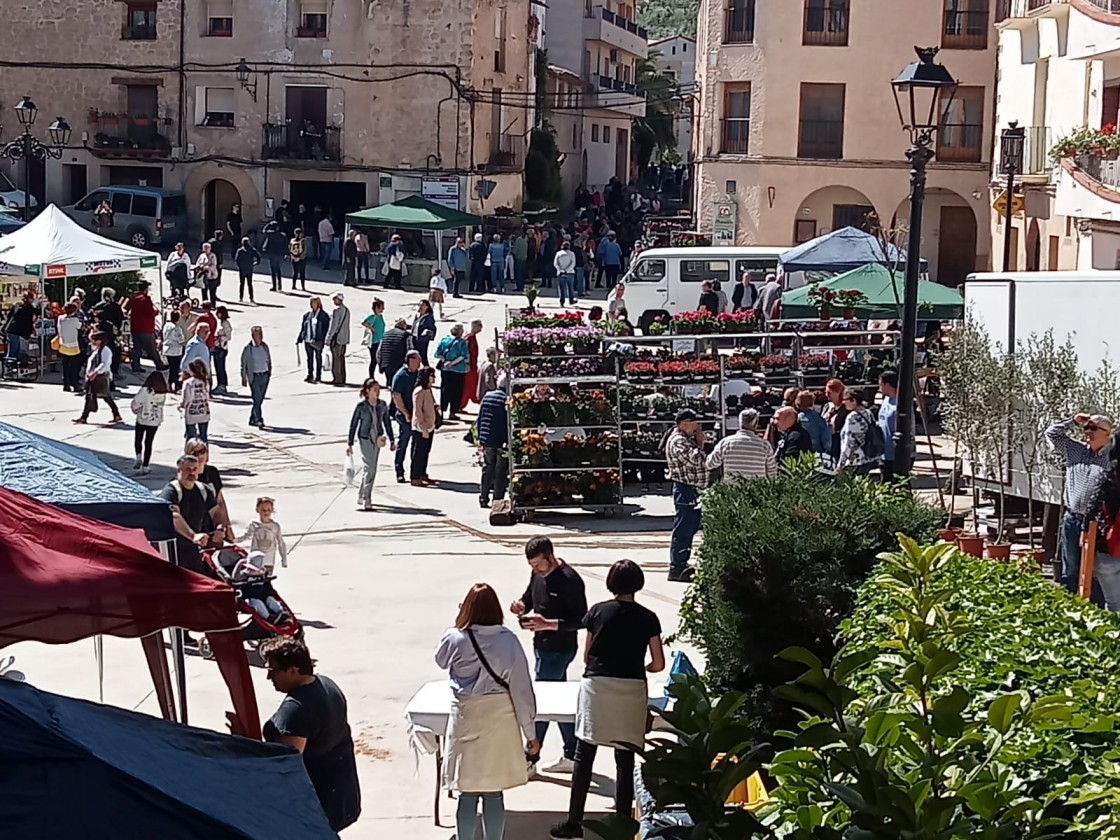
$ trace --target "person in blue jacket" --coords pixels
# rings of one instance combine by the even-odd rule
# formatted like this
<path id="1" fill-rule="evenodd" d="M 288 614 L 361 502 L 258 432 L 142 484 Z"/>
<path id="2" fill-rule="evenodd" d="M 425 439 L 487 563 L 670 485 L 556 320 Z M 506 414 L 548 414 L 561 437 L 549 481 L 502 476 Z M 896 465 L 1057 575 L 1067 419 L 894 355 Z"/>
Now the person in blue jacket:
<path id="1" fill-rule="evenodd" d="M 797 397 L 794 406 L 798 412 L 798 419 L 801 425 L 808 433 L 813 453 L 821 455 L 828 455 L 831 459 L 832 441 L 831 431 L 822 414 L 815 409 L 815 397 L 811 391 L 801 391 Z"/>
<path id="2" fill-rule="evenodd" d="M 462 237 L 457 237 L 453 246 L 449 249 L 446 260 L 449 272 L 450 285 L 453 298 L 461 298 L 461 284 L 466 278 L 469 260 L 469 253 Z"/>
<path id="3" fill-rule="evenodd" d="M 323 311 L 321 300 L 317 297 L 311 297 L 309 303 L 310 309 L 303 317 L 300 330 L 297 339 L 297 345 L 303 345 L 307 359 L 308 374 L 304 382 L 321 382 L 322 362 L 322 352 L 330 322 L 329 316 Z"/>
<path id="4" fill-rule="evenodd" d="M 488 251 L 490 267 L 489 291 L 504 292 L 505 265 L 507 246 L 503 241 L 501 235 L 496 233 L 492 238 Z"/>

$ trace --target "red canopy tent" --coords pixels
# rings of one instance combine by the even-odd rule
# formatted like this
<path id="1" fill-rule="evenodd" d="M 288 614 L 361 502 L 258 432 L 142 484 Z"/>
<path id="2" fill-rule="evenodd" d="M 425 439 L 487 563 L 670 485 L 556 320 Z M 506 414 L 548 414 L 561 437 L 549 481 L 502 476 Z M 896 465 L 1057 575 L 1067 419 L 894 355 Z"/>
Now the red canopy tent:
<path id="1" fill-rule="evenodd" d="M 261 724 L 238 623 L 234 591 L 228 585 L 168 563 L 148 542 L 143 531 L 119 527 L 88 519 L 0 486 L 0 648 L 23 640 L 62 645 L 100 634 L 141 639 L 164 718 L 174 720 L 170 675 L 163 647 L 163 628 L 178 627 L 206 633 L 242 727 L 241 735 L 259 739 Z"/>

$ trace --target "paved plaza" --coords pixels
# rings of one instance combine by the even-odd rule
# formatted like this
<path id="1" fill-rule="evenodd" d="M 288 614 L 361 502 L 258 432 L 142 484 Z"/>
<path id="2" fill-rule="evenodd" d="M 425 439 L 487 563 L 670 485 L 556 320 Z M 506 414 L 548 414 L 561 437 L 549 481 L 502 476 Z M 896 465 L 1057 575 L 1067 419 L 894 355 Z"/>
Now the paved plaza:
<path id="1" fill-rule="evenodd" d="M 423 683 L 443 677 L 431 656 L 471 583 L 491 583 L 505 604 L 521 595 L 530 573 L 521 550 L 527 537 L 543 533 L 553 539 L 558 554 L 583 574 L 591 603 L 608 597 L 603 580 L 610 564 L 625 556 L 640 562 L 647 573 L 647 589 L 638 598 L 660 615 L 666 636 L 675 631 L 681 586 L 665 581 L 671 504 L 667 498 L 645 499 L 644 509 L 613 520 L 567 514 L 509 528 L 492 528 L 477 501 L 478 472 L 471 447 L 461 439 L 467 424 L 447 424 L 437 433 L 429 471 L 439 486 L 424 489 L 395 483 L 390 456 L 383 452 L 371 512 L 356 510 L 356 488 L 344 487 L 343 468 L 349 418 L 368 367 L 368 351 L 358 343 L 375 291 L 345 289 L 353 324 L 348 363 L 348 389 L 309 384 L 294 341 L 311 292 L 320 295 L 327 311 L 338 284 L 311 280 L 308 293 L 269 293 L 268 277 L 256 276 L 257 306 L 229 304 L 234 331 L 229 364 L 233 396 L 212 399 L 211 460 L 222 472 L 233 524 L 240 531 L 253 518 L 255 497 L 271 494 L 289 546 L 290 567 L 278 570 L 276 586 L 307 628 L 307 641 L 321 672 L 335 679 L 347 695 L 363 793 L 363 816 L 343 837 L 406 840 L 450 837 L 454 803 L 441 799 L 442 829 L 432 826 L 433 760 L 427 756 L 417 765 L 409 747 L 403 713 L 408 700 Z M 92 449 L 108 464 L 131 476 L 133 434 L 128 404 L 139 380 L 123 375 L 122 427 L 98 425 L 110 418 L 103 408 L 87 426 L 73 426 L 82 399 L 63 392 L 54 377 L 36 384 L 0 383 L 0 401 L 6 421 L 47 437 Z M 18 645 L 8 649 L 30 682 L 43 689 L 96 701 L 100 683 L 92 640 L 66 646 Z M 102 695 L 107 704 L 159 714 L 139 642 L 106 638 Z M 543 777 L 507 794 L 508 838 L 540 837 L 566 808 L 569 777 Z M 236 379 L 237 361 L 253 324 L 263 325 L 275 369 L 265 409 L 266 432 L 247 425 L 250 401 Z M 187 661 L 190 724 L 224 731 L 224 713 L 232 707 L 215 663 L 193 656 Z M 523 298 L 490 296 L 448 301 L 438 335 L 446 335 L 453 322 L 482 318 L 481 350 L 494 343 L 494 330 L 504 325 L 506 303 L 523 304 Z M 151 475 L 136 478 L 156 491 L 170 479 L 183 442 L 183 427 L 172 396 L 156 441 Z M 589 805 L 591 813 L 606 811 L 613 786 L 613 758 L 601 755 Z M 376 289 L 386 304 L 386 322 L 413 314 L 419 294 Z M 260 667 L 252 669 L 262 721 L 280 702 Z M 560 756 L 560 735 L 553 728 L 544 747 L 545 764 Z M 236 281 L 227 270 L 221 292 L 234 293 Z M 231 795 L 268 795 L 267 791 L 231 791 Z M 531 655 L 531 635 L 525 632 L 526 651 Z"/>

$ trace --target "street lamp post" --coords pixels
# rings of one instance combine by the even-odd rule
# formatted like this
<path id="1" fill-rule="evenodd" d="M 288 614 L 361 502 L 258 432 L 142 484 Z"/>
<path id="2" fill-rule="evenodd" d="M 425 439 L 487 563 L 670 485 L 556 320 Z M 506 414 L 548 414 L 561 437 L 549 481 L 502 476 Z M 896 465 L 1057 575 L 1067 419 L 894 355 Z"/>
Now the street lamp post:
<path id="1" fill-rule="evenodd" d="M 915 353 L 922 214 L 926 181 L 926 167 L 935 156 L 934 142 L 942 120 L 950 108 L 958 83 L 943 66 L 934 62 L 938 48 L 915 48 L 918 60 L 906 67 L 892 83 L 898 114 L 904 130 L 909 133 L 912 144 L 906 155 L 910 165 L 910 212 L 906 269 L 904 286 L 900 368 L 898 382 L 896 430 L 894 435 L 895 453 L 894 467 L 896 474 L 907 476 L 912 471 L 914 448 Z"/>
<path id="2" fill-rule="evenodd" d="M 39 111 L 30 97 L 25 95 L 14 109 L 23 131 L 19 137 L 0 148 L 0 155 L 15 163 L 21 160 L 24 162 L 24 180 L 22 217 L 25 222 L 30 221 L 30 164 L 32 159 L 44 161 L 49 158 L 61 159 L 64 149 L 70 138 L 71 128 L 64 118 L 58 117 L 48 128 L 51 145 L 44 145 L 30 132 Z"/>
<path id="3" fill-rule="evenodd" d="M 1023 156 L 1025 139 L 1025 129 L 1013 121 L 1001 134 L 1000 174 L 1007 175 L 1004 242 L 1004 249 L 1002 267 L 1004 272 L 1009 271 L 1011 254 L 1014 178 L 1022 173 Z"/>

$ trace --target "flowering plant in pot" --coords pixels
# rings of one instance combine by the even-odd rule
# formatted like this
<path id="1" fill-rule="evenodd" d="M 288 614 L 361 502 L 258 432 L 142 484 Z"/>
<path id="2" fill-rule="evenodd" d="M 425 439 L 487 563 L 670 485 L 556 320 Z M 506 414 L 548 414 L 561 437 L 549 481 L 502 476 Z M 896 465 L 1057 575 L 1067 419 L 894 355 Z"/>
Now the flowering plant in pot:
<path id="1" fill-rule="evenodd" d="M 827 354 L 815 353 L 803 353 L 798 356 L 798 362 L 800 369 L 807 372 L 818 371 L 827 371 L 829 368 L 829 357 Z"/>
<path id="2" fill-rule="evenodd" d="M 677 334 L 691 334 L 695 335 L 716 333 L 718 329 L 716 318 L 706 310 L 700 310 L 681 313 L 672 317 L 673 331 Z"/>
<path id="3" fill-rule="evenodd" d="M 514 440 L 512 449 L 515 460 L 519 463 L 526 463 L 533 466 L 542 466 L 549 460 L 550 447 L 544 435 L 537 431 L 531 430 L 521 430 Z"/>
<path id="4" fill-rule="evenodd" d="M 860 305 L 867 303 L 866 295 L 861 291 L 857 289 L 849 289 L 845 290 L 837 290 L 835 294 L 835 301 L 843 309 L 843 317 L 849 320 L 855 318 L 855 308 Z"/>
<path id="5" fill-rule="evenodd" d="M 591 425 L 603 425 L 613 423 L 615 419 L 615 407 L 604 390 L 597 390 L 591 391 L 582 391 L 576 394 L 574 401 L 579 421 Z"/>
<path id="6" fill-rule="evenodd" d="M 831 318 L 831 307 L 836 300 L 836 293 L 831 289 L 818 284 L 812 284 L 807 292 L 806 299 L 810 306 L 817 308 L 821 319 L 824 320 Z"/>
<path id="7" fill-rule="evenodd" d="M 742 378 L 759 369 L 759 360 L 757 356 L 749 355 L 745 354 L 737 354 L 726 357 L 724 364 L 726 373 L 729 377 L 736 378 Z"/>
<path id="8" fill-rule="evenodd" d="M 585 438 L 568 432 L 562 438 L 551 443 L 551 463 L 561 466 L 579 466 L 587 462 L 587 442 Z"/>
<path id="9" fill-rule="evenodd" d="M 764 373 L 772 374 L 781 373 L 788 373 L 790 366 L 790 361 L 788 357 L 783 355 L 772 355 L 761 358 L 760 363 L 761 368 Z"/>
<path id="10" fill-rule="evenodd" d="M 664 317 L 659 315 L 655 317 L 648 327 L 648 333 L 652 336 L 657 336 L 664 335 L 668 329 L 668 325 L 664 322 Z"/>
<path id="11" fill-rule="evenodd" d="M 661 377 L 667 381 L 674 382 L 690 382 L 689 363 L 681 360 L 662 361 L 658 367 Z"/>
<path id="12" fill-rule="evenodd" d="M 506 354 L 510 356 L 527 356 L 533 354 L 535 341 L 535 329 L 526 327 L 518 327 L 504 331 L 501 336 Z"/>
<path id="13" fill-rule="evenodd" d="M 758 314 L 753 310 L 742 310 L 731 313 L 720 313 L 716 318 L 718 332 L 726 334 L 742 334 L 755 332 L 758 325 Z"/>
<path id="14" fill-rule="evenodd" d="M 698 359 L 688 363 L 688 370 L 691 376 L 692 381 L 697 382 L 713 382 L 718 381 L 720 370 L 720 366 L 717 360 L 709 359 Z"/>
<path id="15" fill-rule="evenodd" d="M 567 340 L 572 346 L 574 352 L 579 353 L 597 352 L 601 349 L 604 333 L 598 329 L 591 327 L 570 327 L 565 330 Z"/>
<path id="16" fill-rule="evenodd" d="M 656 379 L 658 371 L 658 365 L 651 362 L 642 362 L 634 361 L 625 363 L 623 368 L 624 372 L 628 379 L 637 382 L 650 382 Z"/>
<path id="17" fill-rule="evenodd" d="M 580 489 L 585 504 L 611 504 L 619 501 L 619 493 L 620 477 L 617 470 L 601 470 L 584 474 Z"/>
<path id="18" fill-rule="evenodd" d="M 587 438 L 587 459 L 592 466 L 609 466 L 618 464 L 619 442 L 618 435 L 614 432 L 607 431 L 592 435 Z"/>

